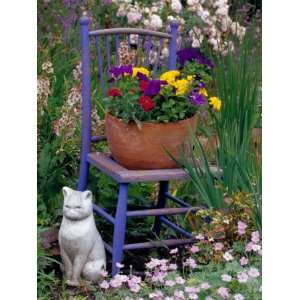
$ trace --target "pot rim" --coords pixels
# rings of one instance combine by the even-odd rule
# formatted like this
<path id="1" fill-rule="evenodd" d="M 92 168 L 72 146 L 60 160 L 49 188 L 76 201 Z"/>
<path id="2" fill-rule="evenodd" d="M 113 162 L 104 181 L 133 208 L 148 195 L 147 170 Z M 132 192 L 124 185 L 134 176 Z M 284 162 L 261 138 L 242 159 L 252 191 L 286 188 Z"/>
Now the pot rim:
<path id="1" fill-rule="evenodd" d="M 162 125 L 177 124 L 185 122 L 189 120 L 192 120 L 198 117 L 199 116 L 199 112 L 197 111 L 194 115 L 188 118 L 181 120 L 173 122 L 163 123 L 165 122 L 157 122 L 159 123 L 151 122 L 148 121 L 146 122 L 141 121 L 141 123 L 143 126 L 148 125 L 152 125 L 150 126 L 157 125 Z M 137 126 L 138 125 L 134 122 L 136 121 L 131 121 L 128 123 L 126 123 L 123 121 L 124 120 L 113 115 L 108 112 L 105 112 L 105 119 L 108 117 L 119 121 L 126 125 L 128 125 L 132 124 Z"/>

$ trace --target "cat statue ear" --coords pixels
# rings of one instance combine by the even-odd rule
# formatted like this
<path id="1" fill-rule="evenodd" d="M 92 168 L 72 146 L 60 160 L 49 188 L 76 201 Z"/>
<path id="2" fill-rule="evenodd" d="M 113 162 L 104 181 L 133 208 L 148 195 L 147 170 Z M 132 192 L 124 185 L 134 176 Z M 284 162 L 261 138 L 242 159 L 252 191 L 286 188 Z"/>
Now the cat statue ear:
<path id="1" fill-rule="evenodd" d="M 89 200 L 93 201 L 92 200 L 92 192 L 88 190 L 87 190 L 83 192 L 84 198 L 84 199 Z"/>
<path id="2" fill-rule="evenodd" d="M 66 198 L 74 191 L 70 188 L 65 186 L 65 187 L 62 188 L 63 193 L 64 197 L 65 198 Z"/>

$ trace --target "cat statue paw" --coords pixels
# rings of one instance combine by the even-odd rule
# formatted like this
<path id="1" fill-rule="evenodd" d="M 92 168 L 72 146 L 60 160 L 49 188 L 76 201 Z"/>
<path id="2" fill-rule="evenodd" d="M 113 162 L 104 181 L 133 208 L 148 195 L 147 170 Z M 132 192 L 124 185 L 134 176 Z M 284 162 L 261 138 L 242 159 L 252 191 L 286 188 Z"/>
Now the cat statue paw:
<path id="1" fill-rule="evenodd" d="M 103 241 L 96 227 L 93 214 L 92 201 L 92 193 L 89 191 L 80 192 L 64 186 L 63 191 L 64 198 L 63 211 L 63 217 L 59 232 L 59 243 L 65 276 L 67 280 L 66 284 L 70 286 L 78 286 L 81 276 L 88 281 L 97 282 L 101 279 L 101 272 L 106 269 L 106 256 Z"/>

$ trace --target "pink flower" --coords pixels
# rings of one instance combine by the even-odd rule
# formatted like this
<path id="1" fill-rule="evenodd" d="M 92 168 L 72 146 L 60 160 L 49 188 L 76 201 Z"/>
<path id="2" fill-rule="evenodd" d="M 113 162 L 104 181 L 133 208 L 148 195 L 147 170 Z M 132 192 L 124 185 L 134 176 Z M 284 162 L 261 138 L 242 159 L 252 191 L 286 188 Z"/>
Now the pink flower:
<path id="1" fill-rule="evenodd" d="M 228 299 L 230 295 L 229 296 L 229 292 L 228 288 L 223 287 L 219 287 L 221 288 L 217 289 L 217 293 L 224 299 Z"/>
<path id="2" fill-rule="evenodd" d="M 160 260 L 155 258 L 151 258 L 150 262 L 146 263 L 146 265 L 145 265 L 147 269 L 153 269 L 157 267 L 158 266 L 165 265 L 168 261 L 165 259 Z"/>
<path id="3" fill-rule="evenodd" d="M 199 293 L 200 292 L 200 288 L 194 287 L 185 287 L 185 292 L 190 293 Z"/>
<path id="4" fill-rule="evenodd" d="M 209 296 L 208 296 L 204 299 L 207 300 L 213 300 L 213 298 Z"/>
<path id="5" fill-rule="evenodd" d="M 189 268 L 193 269 L 197 267 L 196 261 L 192 258 L 188 258 L 184 263 L 183 261 L 183 265 L 186 266 L 191 267 Z"/>
<path id="6" fill-rule="evenodd" d="M 260 240 L 260 235 L 258 231 L 254 231 L 256 232 L 252 232 L 251 237 L 251 241 L 254 243 L 258 243 Z"/>
<path id="7" fill-rule="evenodd" d="M 194 237 L 197 238 L 195 239 L 202 240 L 206 238 L 200 233 Z"/>
<path id="8" fill-rule="evenodd" d="M 232 279 L 232 277 L 228 274 L 225 274 L 221 275 L 222 280 L 226 282 L 230 282 Z"/>
<path id="9" fill-rule="evenodd" d="M 99 284 L 101 285 L 99 286 L 103 289 L 108 289 L 110 287 L 109 283 L 105 280 L 101 282 L 103 283 Z"/>
<path id="10" fill-rule="evenodd" d="M 131 284 L 129 287 L 131 292 L 138 293 L 139 292 L 141 288 L 139 284 Z"/>
<path id="11" fill-rule="evenodd" d="M 152 299 L 158 300 L 163 299 L 163 293 L 160 291 L 155 291 L 157 292 L 151 293 L 149 294 L 149 298 Z"/>
<path id="12" fill-rule="evenodd" d="M 244 300 L 245 299 L 243 295 L 238 293 L 239 294 L 235 294 L 234 296 L 234 300 Z"/>
<path id="13" fill-rule="evenodd" d="M 214 250 L 217 251 L 221 251 L 224 247 L 223 243 L 219 242 L 218 242 L 214 244 Z"/>
<path id="14" fill-rule="evenodd" d="M 169 268 L 168 266 L 169 270 L 177 270 L 177 265 L 175 264 L 169 264 Z"/>
<path id="15" fill-rule="evenodd" d="M 194 245 L 190 248 L 190 252 L 194 254 L 195 253 L 199 252 L 200 250 L 198 246 Z"/>
<path id="16" fill-rule="evenodd" d="M 168 271 L 168 266 L 164 264 L 159 267 L 160 271 L 164 272 Z"/>
<path id="17" fill-rule="evenodd" d="M 171 287 L 175 285 L 176 284 L 175 281 L 171 280 L 167 280 L 166 282 L 165 280 L 165 285 Z"/>
<path id="18" fill-rule="evenodd" d="M 108 273 L 107 271 L 103 270 L 102 271 L 101 269 L 100 274 L 102 277 L 107 277 Z"/>
<path id="19" fill-rule="evenodd" d="M 246 257 L 242 257 L 240 260 L 240 264 L 243 266 L 248 264 L 249 261 Z"/>
<path id="20" fill-rule="evenodd" d="M 118 274 L 116 275 L 111 279 L 110 284 L 112 287 L 116 288 L 121 286 L 123 282 L 124 283 L 127 282 L 129 278 L 128 277 L 127 275 L 122 275 Z"/>
<path id="21" fill-rule="evenodd" d="M 171 250 L 170 253 L 171 254 L 177 254 L 178 252 L 178 248 L 175 248 Z"/>
<path id="22" fill-rule="evenodd" d="M 133 275 L 128 282 L 129 283 L 130 282 L 136 284 L 140 284 L 141 282 L 141 277 L 137 276 L 135 276 Z"/>
<path id="23" fill-rule="evenodd" d="M 230 252 L 228 252 L 228 251 L 224 253 L 223 257 L 226 261 L 230 261 L 233 260 L 233 257 Z"/>
<path id="24" fill-rule="evenodd" d="M 135 293 L 138 293 L 139 292 L 141 288 L 139 284 L 141 283 L 141 277 L 136 276 L 132 276 L 128 281 L 128 285 L 130 290 L 131 291 Z"/>
<path id="25" fill-rule="evenodd" d="M 252 267 L 248 270 L 248 274 L 250 277 L 257 278 L 259 275 L 260 277 L 260 272 L 258 271 L 259 270 L 253 267 Z"/>
<path id="26" fill-rule="evenodd" d="M 242 235 L 246 233 L 246 229 L 248 226 L 247 224 L 241 221 L 238 221 L 238 234 L 241 235 Z"/>
<path id="27" fill-rule="evenodd" d="M 253 242 L 249 242 L 249 244 L 248 242 L 245 248 L 246 253 L 247 252 L 251 252 L 252 250 L 252 246 L 255 244 Z"/>
<path id="28" fill-rule="evenodd" d="M 188 295 L 189 299 L 198 299 L 198 295 L 194 293 L 192 293 Z"/>
<path id="29" fill-rule="evenodd" d="M 257 252 L 261 250 L 261 246 L 257 244 L 253 244 L 252 246 L 252 250 L 255 252 Z"/>
<path id="30" fill-rule="evenodd" d="M 246 272 L 240 272 L 237 274 L 237 278 L 238 282 L 242 283 L 246 283 L 248 280 L 248 276 Z"/>
<path id="31" fill-rule="evenodd" d="M 159 282 L 163 283 L 164 279 L 167 275 L 167 273 L 163 272 L 155 272 L 157 273 L 153 274 L 151 278 L 152 282 Z"/>
<path id="32" fill-rule="evenodd" d="M 205 282 L 200 285 L 201 289 L 204 289 L 205 290 L 210 288 L 211 287 L 209 283 Z"/>
<path id="33" fill-rule="evenodd" d="M 185 282 L 185 281 L 181 276 L 177 276 L 175 279 L 176 283 L 179 284 L 184 284 Z"/>
<path id="34" fill-rule="evenodd" d="M 180 290 L 181 291 L 175 290 L 174 295 L 176 297 L 179 299 L 185 299 L 184 292 Z"/>

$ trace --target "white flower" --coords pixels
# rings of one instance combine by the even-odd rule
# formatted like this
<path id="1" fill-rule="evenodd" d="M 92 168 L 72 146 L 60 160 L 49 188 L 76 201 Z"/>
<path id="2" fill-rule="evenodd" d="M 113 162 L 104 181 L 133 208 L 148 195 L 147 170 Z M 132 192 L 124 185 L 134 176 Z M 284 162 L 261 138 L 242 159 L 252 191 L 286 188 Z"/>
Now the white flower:
<path id="1" fill-rule="evenodd" d="M 222 275 L 221 276 L 222 280 L 226 282 L 231 282 L 232 278 L 229 274 L 224 274 Z"/>
<path id="2" fill-rule="evenodd" d="M 217 15 L 224 16 L 228 15 L 228 10 L 229 6 L 227 5 L 225 5 L 221 7 L 216 10 L 215 14 Z"/>
<path id="3" fill-rule="evenodd" d="M 253 267 L 252 267 L 247 271 L 249 272 L 247 272 L 250 277 L 257 278 L 259 275 L 260 277 L 260 272 L 258 271 L 259 270 Z"/>
<path id="4" fill-rule="evenodd" d="M 43 70 L 48 74 L 53 74 L 54 71 L 52 63 L 49 61 L 48 61 L 42 64 L 42 70 Z"/>
<path id="5" fill-rule="evenodd" d="M 238 293 L 239 294 L 235 294 L 234 296 L 234 300 L 244 300 L 245 299 L 244 296 Z"/>
<path id="6" fill-rule="evenodd" d="M 104 289 L 108 289 L 110 287 L 109 283 L 105 280 L 103 281 L 102 282 L 99 286 Z"/>
<path id="7" fill-rule="evenodd" d="M 169 51 L 168 47 L 164 47 L 161 52 L 161 59 L 164 59 L 168 57 L 169 55 Z"/>
<path id="8" fill-rule="evenodd" d="M 199 0 L 188 0 L 187 3 L 189 6 L 193 6 L 199 3 Z"/>
<path id="9" fill-rule="evenodd" d="M 209 283 L 205 282 L 200 285 L 201 289 L 204 289 L 205 290 L 210 288 L 211 287 Z"/>
<path id="10" fill-rule="evenodd" d="M 172 0 L 171 5 L 171 9 L 178 14 L 180 13 L 182 9 L 182 5 L 180 1 L 178 0 Z"/>
<path id="11" fill-rule="evenodd" d="M 142 14 L 140 12 L 134 10 L 130 11 L 127 15 L 128 23 L 131 24 L 135 24 L 139 21 L 141 20 L 142 16 Z"/>
<path id="12" fill-rule="evenodd" d="M 223 255 L 223 257 L 226 261 L 230 261 L 234 259 L 230 252 L 227 251 L 227 253 L 226 251 Z"/>
<path id="13" fill-rule="evenodd" d="M 248 276 L 246 272 L 239 272 L 237 275 L 238 282 L 242 283 L 246 283 L 248 280 Z"/>
<path id="14" fill-rule="evenodd" d="M 150 23 L 149 26 L 153 29 L 155 30 L 158 29 L 162 28 L 163 25 L 162 20 L 163 19 L 159 18 L 161 17 L 155 14 L 153 14 L 150 19 Z"/>

